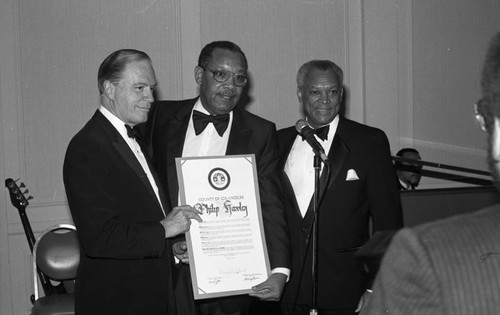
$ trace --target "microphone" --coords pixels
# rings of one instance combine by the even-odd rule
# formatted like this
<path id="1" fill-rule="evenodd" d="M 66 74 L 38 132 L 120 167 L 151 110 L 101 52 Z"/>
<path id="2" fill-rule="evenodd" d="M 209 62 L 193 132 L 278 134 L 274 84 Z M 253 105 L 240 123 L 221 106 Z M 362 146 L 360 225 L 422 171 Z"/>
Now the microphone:
<path id="1" fill-rule="evenodd" d="M 298 133 L 301 134 L 312 148 L 315 154 L 320 157 L 323 162 L 323 163 L 328 164 L 328 158 L 324 151 L 323 147 L 319 143 L 314 136 L 314 131 L 308 123 L 308 122 L 302 119 L 297 121 L 298 122 L 294 125 Z"/>

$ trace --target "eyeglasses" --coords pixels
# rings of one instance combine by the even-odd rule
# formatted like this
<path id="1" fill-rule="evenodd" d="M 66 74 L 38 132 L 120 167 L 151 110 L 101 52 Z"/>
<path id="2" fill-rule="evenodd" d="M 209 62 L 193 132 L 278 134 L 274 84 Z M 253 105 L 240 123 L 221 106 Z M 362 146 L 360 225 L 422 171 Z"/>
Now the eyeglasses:
<path id="1" fill-rule="evenodd" d="M 213 70 L 205 66 L 200 67 L 211 72 L 215 81 L 222 83 L 226 82 L 230 77 L 234 77 L 234 83 L 236 86 L 243 87 L 248 83 L 248 77 L 245 75 L 234 73 L 230 71 L 224 70 Z"/>
<path id="2" fill-rule="evenodd" d="M 481 114 L 478 108 L 478 107 L 482 107 L 483 103 L 482 105 L 483 100 L 482 99 L 475 103 L 474 106 L 474 112 L 475 118 L 479 125 L 482 131 L 487 131 L 486 126 L 485 118 L 484 118 L 483 114 Z"/>

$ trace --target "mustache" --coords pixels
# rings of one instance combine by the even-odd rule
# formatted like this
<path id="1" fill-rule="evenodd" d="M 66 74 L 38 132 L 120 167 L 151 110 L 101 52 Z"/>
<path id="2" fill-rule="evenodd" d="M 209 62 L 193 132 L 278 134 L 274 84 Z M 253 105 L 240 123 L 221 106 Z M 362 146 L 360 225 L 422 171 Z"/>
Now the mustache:
<path id="1" fill-rule="evenodd" d="M 233 97 L 237 96 L 237 94 L 236 89 L 232 89 L 226 88 L 217 93 L 223 96 L 229 97 Z"/>

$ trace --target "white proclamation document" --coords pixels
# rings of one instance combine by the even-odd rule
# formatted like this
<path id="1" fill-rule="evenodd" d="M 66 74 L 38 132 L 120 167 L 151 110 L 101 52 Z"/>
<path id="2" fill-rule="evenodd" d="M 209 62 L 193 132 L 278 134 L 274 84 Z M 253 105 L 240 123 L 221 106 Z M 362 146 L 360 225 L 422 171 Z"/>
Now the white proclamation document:
<path id="1" fill-rule="evenodd" d="M 251 287 L 265 281 L 270 273 L 270 268 L 266 245 L 261 212 L 257 172 L 255 162 L 255 155 L 245 155 L 176 158 L 181 204 L 188 204 L 201 211 L 203 222 L 192 220 L 190 231 L 186 235 L 190 264 L 191 277 L 195 299 L 201 299 L 241 294 L 252 292 Z"/>

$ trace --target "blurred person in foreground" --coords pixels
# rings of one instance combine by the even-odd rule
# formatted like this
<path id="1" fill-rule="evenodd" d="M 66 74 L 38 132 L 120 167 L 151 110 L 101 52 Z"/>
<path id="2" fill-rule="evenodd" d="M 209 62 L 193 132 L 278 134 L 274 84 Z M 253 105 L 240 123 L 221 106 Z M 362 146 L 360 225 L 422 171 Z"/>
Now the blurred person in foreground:
<path id="1" fill-rule="evenodd" d="M 373 293 L 367 306 L 361 314 L 448 314 L 452 315 L 463 314 L 500 314 L 500 205 L 497 204 L 475 212 L 461 215 L 401 230 L 395 236 L 384 258 L 373 288 Z M 483 68 L 481 81 L 482 97 L 476 105 L 476 117 L 482 128 L 488 134 L 488 160 L 497 188 L 500 188 L 500 32 L 491 41 Z"/>

